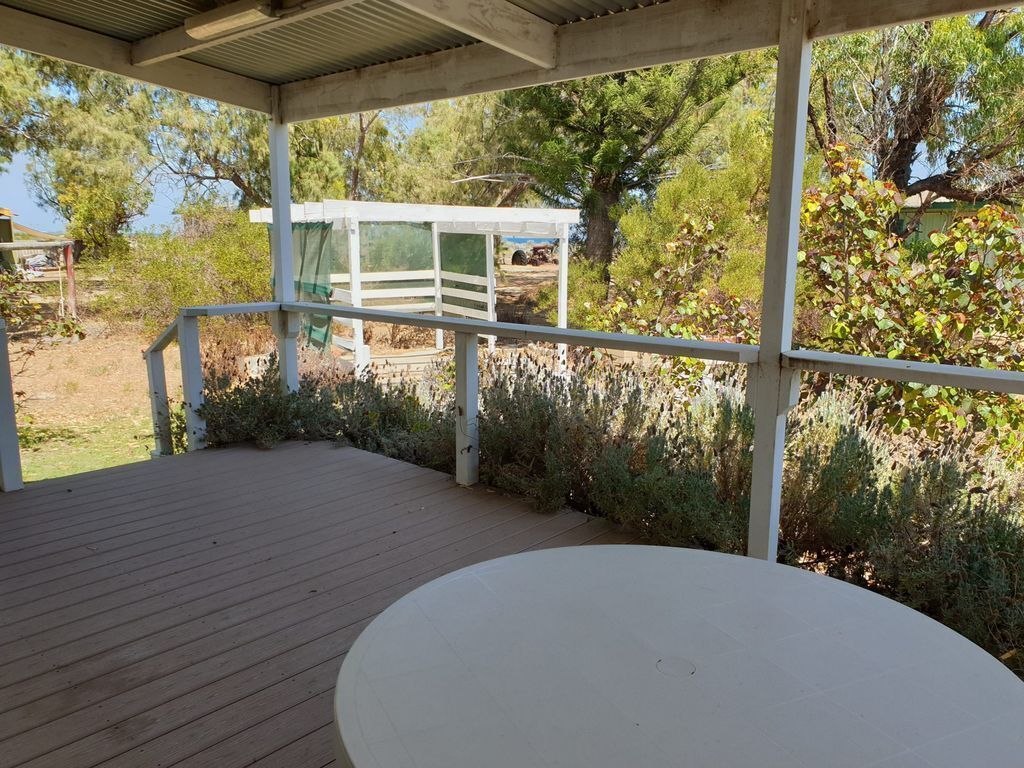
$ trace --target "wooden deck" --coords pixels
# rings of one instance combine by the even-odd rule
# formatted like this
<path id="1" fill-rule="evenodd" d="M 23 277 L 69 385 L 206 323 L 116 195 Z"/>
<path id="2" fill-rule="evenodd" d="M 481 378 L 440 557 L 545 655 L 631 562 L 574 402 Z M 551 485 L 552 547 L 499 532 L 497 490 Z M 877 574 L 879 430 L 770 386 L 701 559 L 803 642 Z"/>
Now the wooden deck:
<path id="1" fill-rule="evenodd" d="M 292 443 L 267 452 L 248 448 L 211 450 L 41 483 L 0 498 L 0 760 L 3 767 L 174 766 L 318 768 L 332 763 L 332 693 L 339 665 L 354 639 L 375 615 L 409 590 L 441 574 L 478 561 L 533 548 L 630 540 L 607 523 L 573 512 L 539 515 L 528 503 L 479 488 L 461 489 L 446 475 L 350 448 Z"/>

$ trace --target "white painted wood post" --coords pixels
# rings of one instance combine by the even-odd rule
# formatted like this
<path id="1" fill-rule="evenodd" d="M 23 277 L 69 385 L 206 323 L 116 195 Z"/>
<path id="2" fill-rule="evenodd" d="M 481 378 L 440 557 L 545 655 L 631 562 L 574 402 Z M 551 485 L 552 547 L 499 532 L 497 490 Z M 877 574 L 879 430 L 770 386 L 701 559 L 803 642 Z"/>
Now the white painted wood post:
<path id="1" fill-rule="evenodd" d="M 782 365 L 782 353 L 791 350 L 804 156 L 811 56 L 811 44 L 807 34 L 808 14 L 805 0 L 782 0 L 776 92 L 766 260 L 762 305 L 760 344 L 754 394 L 755 429 L 748 542 L 748 555 L 768 560 L 777 559 L 779 522 L 787 412 L 793 402 L 794 382 L 798 387 L 798 374 Z"/>
<path id="2" fill-rule="evenodd" d="M 8 344 L 9 340 L 4 319 L 0 316 L 0 490 L 7 492 L 19 490 L 24 487 L 17 427 L 13 383 Z"/>
<path id="3" fill-rule="evenodd" d="M 485 237 L 487 292 L 487 319 L 492 322 L 496 321 L 496 288 L 494 234 L 488 233 Z M 487 335 L 488 352 L 493 353 L 496 347 L 496 335 Z"/>
<path id="4" fill-rule="evenodd" d="M 291 207 L 288 124 L 281 119 L 279 88 L 272 87 L 273 112 L 270 119 L 269 136 L 270 159 L 271 201 L 273 221 L 271 229 L 271 252 L 274 281 L 274 300 L 279 303 L 296 301 L 294 274 Z M 277 355 L 282 387 L 286 391 L 297 391 L 299 386 L 297 340 L 300 322 L 298 314 L 293 313 L 276 313 L 272 318 L 272 326 L 277 342 Z"/>
<path id="5" fill-rule="evenodd" d="M 479 481 L 479 443 L 478 420 L 479 374 L 478 347 L 479 337 L 475 334 L 457 332 L 455 336 L 455 354 L 456 376 L 455 388 L 456 424 L 456 467 L 455 480 L 461 485 L 473 485 Z"/>
<path id="6" fill-rule="evenodd" d="M 435 297 L 435 316 L 439 317 L 443 315 L 443 292 L 441 272 L 440 243 L 440 235 L 437 223 L 435 221 L 431 226 Z M 435 346 L 437 350 L 444 350 L 444 337 L 442 329 L 436 329 L 435 334 Z"/>
<path id="7" fill-rule="evenodd" d="M 353 307 L 362 307 L 361 254 L 359 220 L 351 219 L 348 222 L 348 243 L 350 286 L 351 303 Z M 365 342 L 364 321 L 359 319 L 353 319 L 352 324 L 354 348 L 355 375 L 361 378 L 368 372 L 371 360 L 370 351 Z"/>
<path id="8" fill-rule="evenodd" d="M 155 445 L 151 456 L 169 455 L 173 453 L 173 442 L 171 436 L 170 412 L 163 353 L 163 349 L 144 353 L 147 369 Z"/>
<path id="9" fill-rule="evenodd" d="M 199 336 L 198 317 L 180 315 L 178 321 L 178 339 L 181 363 L 187 450 L 191 452 L 205 447 L 206 424 L 197 412 L 204 402 L 203 391 L 203 380 Z"/>
<path id="10" fill-rule="evenodd" d="M 558 274 L 557 319 L 557 327 L 567 329 L 568 297 L 569 240 L 569 225 L 563 225 L 559 237 L 558 255 L 559 253 Z M 564 370 L 567 364 L 567 344 L 558 344 L 557 351 L 560 368 Z"/>

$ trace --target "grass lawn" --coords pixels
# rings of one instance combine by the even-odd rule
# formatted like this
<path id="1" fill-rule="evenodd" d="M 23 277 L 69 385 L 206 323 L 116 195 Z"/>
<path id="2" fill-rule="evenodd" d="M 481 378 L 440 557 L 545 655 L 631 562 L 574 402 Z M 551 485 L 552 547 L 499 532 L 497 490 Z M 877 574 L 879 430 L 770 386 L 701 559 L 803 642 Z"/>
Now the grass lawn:
<path id="1" fill-rule="evenodd" d="M 27 482 L 79 473 L 148 459 L 153 445 L 152 426 L 148 413 L 136 413 L 126 416 L 110 417 L 87 426 L 75 426 L 58 428 L 31 425 L 20 429 L 24 477 Z"/>

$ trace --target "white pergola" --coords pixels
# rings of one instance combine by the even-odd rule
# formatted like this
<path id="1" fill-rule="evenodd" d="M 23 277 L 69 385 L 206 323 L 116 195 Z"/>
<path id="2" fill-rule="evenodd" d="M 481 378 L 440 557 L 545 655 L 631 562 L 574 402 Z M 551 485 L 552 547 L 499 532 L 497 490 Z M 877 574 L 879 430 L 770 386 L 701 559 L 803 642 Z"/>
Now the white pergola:
<path id="1" fill-rule="evenodd" d="M 494 236 L 540 238 L 558 241 L 556 327 L 567 328 L 568 302 L 568 257 L 570 227 L 580 222 L 580 211 L 573 209 L 537 208 L 506 208 L 343 200 L 327 200 L 290 205 L 291 224 L 326 223 L 346 231 L 349 272 L 330 275 L 332 302 L 350 306 L 471 318 L 496 321 L 496 289 Z M 432 269 L 417 270 L 407 264 L 400 266 L 397 271 L 374 269 L 367 265 L 361 252 L 360 224 L 413 224 L 430 226 Z M 447 234 L 485 236 L 485 276 L 445 271 L 442 256 L 442 237 Z M 354 334 L 352 340 L 335 338 L 335 344 L 353 351 L 358 371 L 370 362 L 369 350 L 364 345 L 363 320 L 335 317 L 334 321 L 350 327 Z M 273 209 L 250 210 L 250 221 L 274 227 Z M 403 287 L 365 288 L 363 284 L 402 283 Z M 436 329 L 436 348 L 443 349 L 443 331 Z"/>
<path id="2" fill-rule="evenodd" d="M 779 46 L 769 221 L 760 346 L 627 338 L 576 331 L 529 330 L 497 323 L 439 320 L 435 326 L 457 331 L 457 359 L 462 361 L 459 403 L 463 446 L 475 436 L 475 352 L 466 341 L 488 333 L 596 346 L 611 346 L 747 363 L 756 423 L 748 550 L 753 557 L 776 557 L 786 415 L 795 401 L 802 369 L 1024 394 L 1024 374 L 862 357 L 792 349 L 792 331 L 799 215 L 812 41 L 819 38 L 990 8 L 992 0 L 666 0 L 658 3 L 587 0 L 239 0 L 216 6 L 199 0 L 0 0 L 0 43 L 269 114 L 274 231 L 272 253 L 277 276 L 291 275 L 288 123 L 539 84 L 773 46 Z M 292 279 L 277 279 L 273 304 L 260 307 L 274 317 L 284 387 L 297 387 L 296 344 L 298 311 Z M 223 307 L 184 312 L 182 349 L 196 351 L 195 314 L 227 314 Z M 435 320 L 362 310 L 349 310 L 344 316 L 428 325 Z M 0 408 L 0 435 L 9 447 L 13 423 Z M 3 461 L 5 488 L 19 484 Z M 197 391 L 194 375 L 186 391 Z"/>

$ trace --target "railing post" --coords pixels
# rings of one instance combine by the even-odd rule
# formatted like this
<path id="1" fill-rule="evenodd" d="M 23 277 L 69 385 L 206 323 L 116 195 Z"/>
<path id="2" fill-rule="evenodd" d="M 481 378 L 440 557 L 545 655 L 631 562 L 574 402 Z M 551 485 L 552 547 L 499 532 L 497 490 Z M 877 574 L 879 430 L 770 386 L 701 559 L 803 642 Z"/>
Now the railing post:
<path id="1" fill-rule="evenodd" d="M 495 260 L 494 235 L 489 233 L 485 237 L 485 244 L 486 264 L 485 271 L 487 282 L 487 313 L 488 321 L 496 322 Z M 496 335 L 487 335 L 488 351 L 494 353 L 496 346 Z"/>
<path id="2" fill-rule="evenodd" d="M 0 316 L 0 490 L 7 492 L 24 488 L 19 446 L 12 375 L 8 346 L 8 338 L 5 321 Z"/>
<path id="3" fill-rule="evenodd" d="M 559 261 L 558 265 L 557 322 L 558 327 L 564 329 L 568 327 L 568 279 L 569 257 L 569 224 L 561 227 L 558 244 Z M 560 369 L 565 370 L 567 366 L 567 345 L 562 342 L 556 346 Z"/>
<path id="4" fill-rule="evenodd" d="M 272 113 L 269 124 L 270 173 L 273 222 L 271 233 L 271 252 L 274 282 L 273 295 L 276 302 L 294 302 L 296 298 L 293 255 L 289 155 L 289 141 L 288 124 L 283 121 L 280 111 L 280 93 L 277 87 L 272 87 Z M 293 334 L 293 318 L 282 318 L 282 323 L 274 323 L 274 329 L 277 336 L 277 355 L 282 388 L 286 391 L 297 391 L 299 386 L 297 348 L 298 318 L 294 319 L 295 326 Z"/>
<path id="5" fill-rule="evenodd" d="M 362 307 L 361 242 L 359 224 L 358 220 L 350 219 L 348 223 L 348 247 L 351 303 L 353 307 Z M 354 347 L 353 351 L 355 371 L 355 375 L 360 378 L 364 377 L 370 368 L 370 349 L 365 343 L 365 335 L 364 324 L 361 319 L 353 319 L 352 324 Z"/>
<path id="6" fill-rule="evenodd" d="M 198 317 L 181 315 L 178 321 L 178 337 L 181 361 L 183 393 L 187 446 L 187 451 L 194 451 L 205 447 L 206 424 L 198 412 L 203 403 L 203 377 L 199 338 Z"/>
<path id="7" fill-rule="evenodd" d="M 299 384 L 297 338 L 301 327 L 300 317 L 298 313 L 283 311 L 271 312 L 271 326 L 276 339 L 277 356 L 282 390 L 286 392 L 294 392 L 298 390 Z"/>
<path id="8" fill-rule="evenodd" d="M 443 286 L 441 272 L 440 245 L 440 235 L 438 225 L 435 221 L 431 226 L 432 247 L 434 275 L 435 307 L 435 316 L 443 316 Z M 435 347 L 439 350 L 444 350 L 444 338 L 442 329 L 435 329 Z"/>
<path id="9" fill-rule="evenodd" d="M 169 455 L 173 453 L 173 443 L 171 435 L 170 412 L 166 380 L 163 349 L 144 353 L 147 369 L 155 443 L 152 456 Z"/>
<path id="10" fill-rule="evenodd" d="M 782 353 L 791 350 L 799 231 L 799 215 L 801 199 L 811 56 L 811 44 L 807 32 L 807 0 L 782 0 L 780 19 L 780 43 L 778 56 L 767 243 L 759 352 L 753 391 L 755 426 L 747 555 L 773 561 L 777 558 L 787 412 L 793 401 L 793 386 L 800 380 L 793 370 L 782 368 Z"/>
<path id="11" fill-rule="evenodd" d="M 455 360 L 456 370 L 455 393 L 456 421 L 456 467 L 455 480 L 461 485 L 472 485 L 478 482 L 479 472 L 478 396 L 479 392 L 479 373 L 478 344 L 479 338 L 477 334 L 459 332 L 455 334 Z"/>

